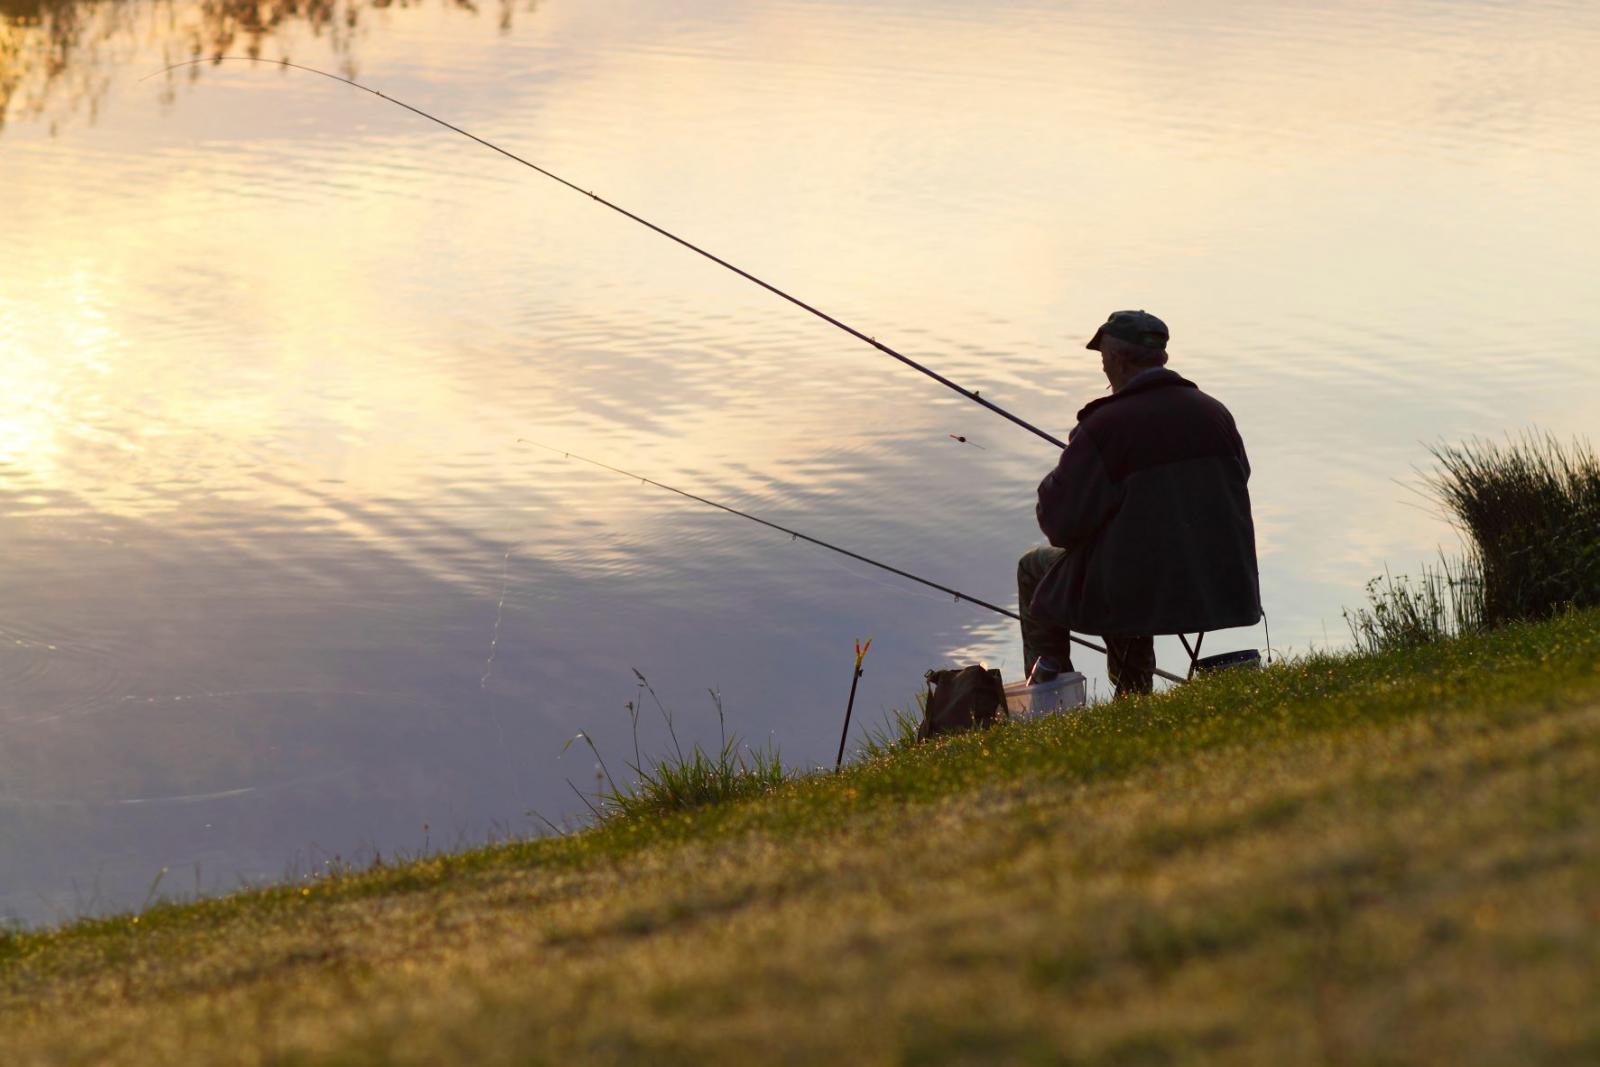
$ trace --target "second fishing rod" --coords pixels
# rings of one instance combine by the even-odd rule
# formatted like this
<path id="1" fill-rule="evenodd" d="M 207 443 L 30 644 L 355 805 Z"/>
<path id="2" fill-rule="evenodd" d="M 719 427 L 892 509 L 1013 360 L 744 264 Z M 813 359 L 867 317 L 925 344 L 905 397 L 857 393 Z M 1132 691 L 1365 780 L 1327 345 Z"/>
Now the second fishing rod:
<path id="1" fill-rule="evenodd" d="M 1019 613 L 835 544 L 693 493 L 582 455 L 523 437 L 517 443 L 526 444 L 627 477 L 781 532 L 895 575 L 950 595 L 958 601 L 964 601 L 1019 622 L 1023 621 Z M 1105 647 L 1071 634 L 1069 639 L 1076 644 L 1102 654 L 1108 654 Z M 1186 679 L 1155 667 L 1153 673 L 1162 678 L 1181 685 Z"/>

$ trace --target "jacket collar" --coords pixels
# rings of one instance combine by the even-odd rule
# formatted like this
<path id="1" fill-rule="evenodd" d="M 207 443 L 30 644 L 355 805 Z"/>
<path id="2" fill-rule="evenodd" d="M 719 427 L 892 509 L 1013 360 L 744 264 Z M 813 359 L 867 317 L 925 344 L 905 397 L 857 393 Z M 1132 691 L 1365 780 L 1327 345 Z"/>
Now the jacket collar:
<path id="1" fill-rule="evenodd" d="M 1191 382 L 1165 367 L 1161 367 L 1150 373 L 1141 375 L 1137 381 L 1127 386 L 1123 390 L 1095 400 L 1084 406 L 1077 414 L 1077 418 L 1080 423 L 1092 412 L 1104 406 L 1131 396 L 1164 388 L 1175 387 L 1198 388 L 1195 383 Z"/>

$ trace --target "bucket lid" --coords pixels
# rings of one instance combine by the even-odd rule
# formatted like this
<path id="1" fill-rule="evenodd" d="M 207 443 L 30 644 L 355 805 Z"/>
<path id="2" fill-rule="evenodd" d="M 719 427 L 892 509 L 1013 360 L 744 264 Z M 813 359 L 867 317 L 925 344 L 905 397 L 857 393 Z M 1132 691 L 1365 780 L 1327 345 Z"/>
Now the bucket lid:
<path id="1" fill-rule="evenodd" d="M 1249 649 L 1211 655 L 1196 660 L 1194 665 L 1196 672 L 1203 672 L 1250 666 L 1260 666 L 1260 652 L 1256 649 Z"/>

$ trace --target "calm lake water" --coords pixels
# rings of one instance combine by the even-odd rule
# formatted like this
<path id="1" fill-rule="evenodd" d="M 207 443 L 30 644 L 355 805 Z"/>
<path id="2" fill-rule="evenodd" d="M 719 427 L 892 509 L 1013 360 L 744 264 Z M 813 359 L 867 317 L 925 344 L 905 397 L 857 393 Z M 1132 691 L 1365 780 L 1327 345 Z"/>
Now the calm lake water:
<path id="1" fill-rule="evenodd" d="M 1415 487 L 1430 443 L 1539 427 L 1566 436 L 1591 431 L 1599 405 L 1600 7 L 1588 2 L 811 2 L 705 0 L 488 5 L 299 3 L 269 26 L 190 0 L 0 1 L 0 911 L 29 923 L 138 904 L 150 893 L 213 891 L 400 849 L 440 848 L 575 817 L 595 766 L 568 738 L 588 730 L 616 769 L 633 754 L 626 709 L 644 672 L 688 739 L 716 740 L 715 688 L 736 731 L 801 763 L 832 760 L 856 636 L 875 638 L 855 714 L 868 724 L 912 697 L 926 668 L 980 657 L 1014 675 L 1021 655 L 1008 622 L 747 523 L 518 443 L 534 437 L 706 494 L 1004 604 L 1014 602 L 1014 556 L 1034 540 L 1033 487 L 1056 458 L 1045 444 L 806 315 L 556 184 L 376 98 L 294 70 L 238 62 L 143 78 L 196 53 L 258 54 L 338 70 L 476 132 L 713 249 L 1060 435 L 1105 384 L 1083 342 L 1112 308 L 1149 307 L 1172 325 L 1174 366 L 1231 405 L 1251 452 L 1264 593 L 1278 648 L 1337 647 L 1369 576 L 1414 569 L 1456 538 Z M 1211 637 L 1215 649 L 1260 645 L 1258 629 Z M 647 697 L 643 747 L 668 743 Z M 1104 693 L 1102 660 L 1079 661 Z"/>

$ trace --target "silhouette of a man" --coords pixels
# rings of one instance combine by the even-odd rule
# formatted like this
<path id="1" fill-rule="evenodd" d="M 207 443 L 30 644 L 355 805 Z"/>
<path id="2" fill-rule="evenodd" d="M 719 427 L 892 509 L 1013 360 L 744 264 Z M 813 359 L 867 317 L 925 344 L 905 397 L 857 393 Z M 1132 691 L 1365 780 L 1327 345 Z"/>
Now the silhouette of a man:
<path id="1" fill-rule="evenodd" d="M 1018 578 L 1025 665 L 1037 681 L 1071 668 L 1070 631 L 1104 636 L 1108 652 L 1108 673 L 1118 696 L 1151 692 L 1155 664 L 1153 635 L 1200 632 L 1256 624 L 1261 616 L 1253 526 L 1247 483 L 1251 469 L 1231 413 L 1219 402 L 1167 367 L 1169 330 L 1159 318 L 1141 310 L 1113 312 L 1085 347 L 1098 351 L 1113 393 L 1083 407 L 1057 467 L 1039 484 L 1036 516 L 1049 544 L 1027 551 L 1018 562 Z"/>

